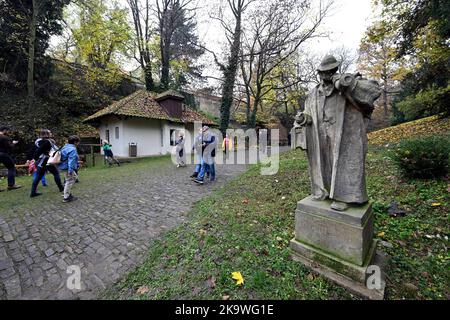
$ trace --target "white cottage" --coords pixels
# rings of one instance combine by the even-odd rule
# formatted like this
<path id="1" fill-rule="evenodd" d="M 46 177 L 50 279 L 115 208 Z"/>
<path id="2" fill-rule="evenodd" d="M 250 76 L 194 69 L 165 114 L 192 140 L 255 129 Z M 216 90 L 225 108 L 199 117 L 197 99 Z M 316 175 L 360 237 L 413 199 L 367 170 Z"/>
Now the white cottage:
<path id="1" fill-rule="evenodd" d="M 139 90 L 134 93 L 118 101 L 92 115 L 83 121 L 98 127 L 101 140 L 107 140 L 111 144 L 114 154 L 119 157 L 130 157 L 130 145 L 135 145 L 138 157 L 144 156 L 161 155 L 170 153 L 175 143 L 175 139 L 180 131 L 194 138 L 194 122 L 204 125 L 216 125 L 214 122 L 183 103 L 184 97 L 173 89 L 158 95 L 145 90 Z M 186 150 L 190 150 L 192 146 L 190 139 L 186 139 Z"/>

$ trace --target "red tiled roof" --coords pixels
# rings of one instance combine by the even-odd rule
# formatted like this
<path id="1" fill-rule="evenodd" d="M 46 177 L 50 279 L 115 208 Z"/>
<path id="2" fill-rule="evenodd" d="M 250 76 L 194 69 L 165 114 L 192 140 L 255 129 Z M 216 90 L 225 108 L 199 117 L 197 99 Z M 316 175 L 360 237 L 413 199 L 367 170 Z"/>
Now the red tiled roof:
<path id="1" fill-rule="evenodd" d="M 85 119 L 83 122 L 90 122 L 92 121 L 108 115 L 114 115 L 138 117 L 153 119 L 159 119 L 185 123 L 190 122 L 201 121 L 203 124 L 216 125 L 216 123 L 186 105 L 183 105 L 182 119 L 171 117 L 159 103 L 155 100 L 156 96 L 153 93 L 146 90 L 139 90 L 134 93 L 120 100 L 114 102 L 109 106 L 99 111 Z"/>

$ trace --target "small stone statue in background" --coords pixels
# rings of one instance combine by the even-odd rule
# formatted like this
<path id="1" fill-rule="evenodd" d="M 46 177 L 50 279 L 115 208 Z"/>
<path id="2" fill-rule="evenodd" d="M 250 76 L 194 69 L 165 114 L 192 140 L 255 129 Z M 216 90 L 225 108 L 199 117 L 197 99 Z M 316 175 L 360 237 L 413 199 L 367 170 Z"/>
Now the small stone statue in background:
<path id="1" fill-rule="evenodd" d="M 300 147 L 307 150 L 313 199 L 319 201 L 329 198 L 333 200 L 330 208 L 340 211 L 346 210 L 349 204 L 365 204 L 368 200 L 365 179 L 365 158 L 367 151 L 367 126 L 374 107 L 374 101 L 380 96 L 381 91 L 377 82 L 365 79 L 358 73 L 354 74 L 337 74 L 339 63 L 334 56 L 328 55 L 322 61 L 317 70 L 321 81 L 316 87 L 311 90 L 305 103 L 304 111 L 298 113 L 295 118 L 294 130 L 300 134 L 298 138 Z"/>

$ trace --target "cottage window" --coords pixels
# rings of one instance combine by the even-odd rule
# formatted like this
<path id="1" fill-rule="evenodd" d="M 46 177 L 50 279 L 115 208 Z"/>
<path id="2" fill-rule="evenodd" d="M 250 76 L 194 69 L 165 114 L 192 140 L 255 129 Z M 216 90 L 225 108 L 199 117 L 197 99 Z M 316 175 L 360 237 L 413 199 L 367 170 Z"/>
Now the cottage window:
<path id="1" fill-rule="evenodd" d="M 106 130 L 105 137 L 106 137 L 106 141 L 110 142 L 110 131 L 108 130 Z"/>
<path id="2" fill-rule="evenodd" d="M 119 127 L 115 127 L 115 139 L 119 139 Z"/>

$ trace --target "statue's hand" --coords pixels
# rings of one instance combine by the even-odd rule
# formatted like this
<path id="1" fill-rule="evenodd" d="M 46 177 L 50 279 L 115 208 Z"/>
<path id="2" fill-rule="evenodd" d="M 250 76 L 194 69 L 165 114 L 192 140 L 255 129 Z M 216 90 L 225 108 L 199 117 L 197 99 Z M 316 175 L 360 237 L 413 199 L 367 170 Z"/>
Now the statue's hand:
<path id="1" fill-rule="evenodd" d="M 351 86 L 356 80 L 354 75 L 349 73 L 348 73 L 341 75 L 338 82 L 339 82 L 338 86 L 342 89 L 344 89 L 344 90 Z"/>
<path id="2" fill-rule="evenodd" d="M 295 119 L 294 125 L 299 127 L 304 126 L 308 124 L 312 123 L 312 121 L 311 117 L 303 112 L 299 111 L 295 117 L 294 119 Z"/>
<path id="3" fill-rule="evenodd" d="M 304 116 L 303 112 L 298 112 L 295 117 L 294 120 L 295 118 L 295 122 L 300 123 L 304 121 Z"/>

